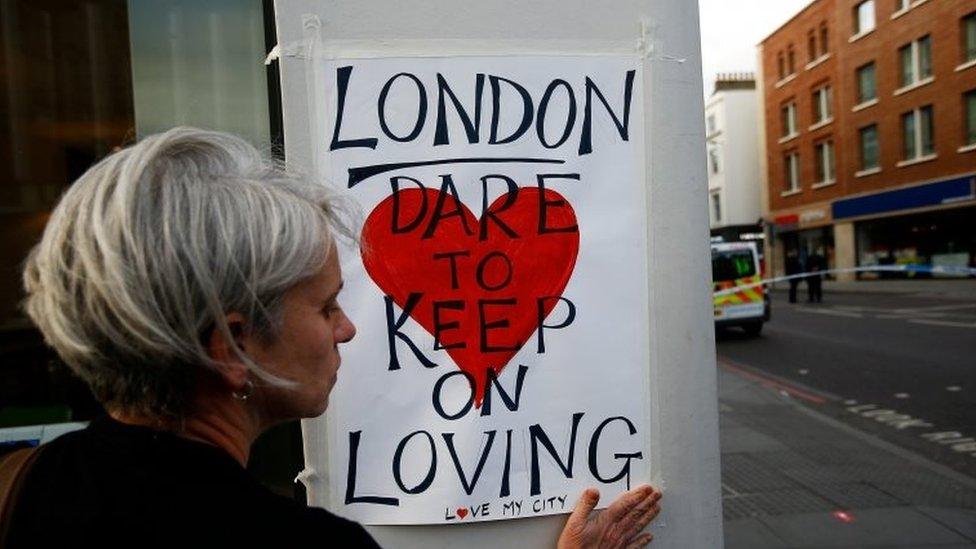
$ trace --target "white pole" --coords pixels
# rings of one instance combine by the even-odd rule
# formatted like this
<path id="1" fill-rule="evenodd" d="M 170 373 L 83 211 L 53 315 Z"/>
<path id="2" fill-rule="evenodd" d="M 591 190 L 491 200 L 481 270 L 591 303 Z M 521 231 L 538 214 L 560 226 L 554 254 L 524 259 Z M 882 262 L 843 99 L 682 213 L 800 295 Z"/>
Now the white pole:
<path id="1" fill-rule="evenodd" d="M 421 4 L 368 0 L 352 3 L 329 0 L 276 0 L 279 48 L 282 52 L 281 65 L 286 156 L 293 167 L 308 172 L 313 166 L 314 139 L 310 134 L 305 62 L 299 45 L 303 43 L 302 15 L 316 15 L 321 19 L 323 40 L 353 40 L 379 55 L 398 56 L 398 41 L 436 45 L 436 40 L 476 45 L 480 50 L 498 43 L 498 55 L 532 54 L 524 48 L 513 52 L 510 44 L 555 40 L 578 52 L 607 43 L 633 45 L 633 52 L 645 51 L 644 84 L 646 182 L 648 186 L 648 275 L 651 354 L 657 373 L 650 383 L 660 407 L 649 411 L 660 432 L 656 433 L 657 447 L 646 450 L 659 460 L 665 493 L 664 510 L 654 527 L 656 548 L 713 548 L 722 546 L 717 400 L 705 171 L 702 84 L 697 3 L 686 0 L 623 0 L 607 5 L 575 0 L 537 0 L 531 3 L 513 0 L 430 0 Z M 381 545 L 393 547 L 552 547 L 565 521 L 565 515 L 454 526 L 369 527 Z M 325 439 L 305 442 L 324 452 Z M 307 429 L 305 436 L 322 436 Z"/>

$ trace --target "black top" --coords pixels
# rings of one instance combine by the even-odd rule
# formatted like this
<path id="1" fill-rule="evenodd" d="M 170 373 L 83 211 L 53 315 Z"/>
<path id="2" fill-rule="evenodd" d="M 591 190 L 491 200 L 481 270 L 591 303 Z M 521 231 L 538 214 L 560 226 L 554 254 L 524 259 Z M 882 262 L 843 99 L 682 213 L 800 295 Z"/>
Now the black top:
<path id="1" fill-rule="evenodd" d="M 379 547 L 362 526 L 318 508 L 311 508 L 272 492 L 259 483 L 241 465 L 221 449 L 150 428 L 123 424 L 106 417 L 93 421 L 87 429 L 63 435 L 49 443 L 28 473 L 20 500 L 16 504 L 8 540 L 10 547 L 56 546 L 81 547 L 174 547 L 211 545 L 215 547 L 288 547 L 310 544 L 315 547 Z"/>

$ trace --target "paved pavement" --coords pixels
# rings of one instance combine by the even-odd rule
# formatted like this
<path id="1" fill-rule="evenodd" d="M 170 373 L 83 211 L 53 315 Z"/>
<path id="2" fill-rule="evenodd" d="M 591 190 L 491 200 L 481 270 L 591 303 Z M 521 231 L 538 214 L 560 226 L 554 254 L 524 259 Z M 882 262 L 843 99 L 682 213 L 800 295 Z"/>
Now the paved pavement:
<path id="1" fill-rule="evenodd" d="M 723 502 L 726 548 L 872 547 L 951 548 L 976 547 L 976 480 L 922 458 L 804 406 L 775 382 L 736 366 L 719 365 L 719 383 Z"/>

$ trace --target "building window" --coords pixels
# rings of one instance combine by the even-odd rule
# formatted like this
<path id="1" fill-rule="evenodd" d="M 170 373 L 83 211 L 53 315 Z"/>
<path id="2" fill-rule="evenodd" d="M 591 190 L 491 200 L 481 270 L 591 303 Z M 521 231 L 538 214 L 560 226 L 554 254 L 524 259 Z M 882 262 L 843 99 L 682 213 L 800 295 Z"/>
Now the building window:
<path id="1" fill-rule="evenodd" d="M 910 8 L 911 0 L 894 0 L 895 6 L 895 13 L 906 11 Z"/>
<path id="2" fill-rule="evenodd" d="M 933 107 L 929 105 L 902 114 L 903 146 L 903 160 L 909 161 L 929 156 L 934 154 L 934 132 Z"/>
<path id="3" fill-rule="evenodd" d="M 720 170 L 720 163 L 718 147 L 716 146 L 710 146 L 708 150 L 710 172 L 713 174 L 718 174 Z"/>
<path id="4" fill-rule="evenodd" d="M 782 136 L 784 138 L 793 136 L 797 134 L 797 130 L 796 105 L 794 101 L 785 105 L 781 109 L 781 122 Z"/>
<path id="5" fill-rule="evenodd" d="M 856 5 L 854 9 L 854 24 L 853 35 L 859 35 L 870 31 L 875 28 L 875 9 L 874 0 L 866 0 Z"/>
<path id="6" fill-rule="evenodd" d="M 796 72 L 795 65 L 795 53 L 792 44 L 787 47 L 787 64 L 788 74 L 791 75 Z"/>
<path id="7" fill-rule="evenodd" d="M 798 152 L 794 151 L 785 155 L 784 160 L 785 177 L 784 192 L 794 192 L 800 190 L 800 177 L 799 156 Z"/>
<path id="8" fill-rule="evenodd" d="M 813 113 L 814 124 L 823 123 L 828 121 L 832 118 L 831 98 L 832 94 L 830 85 L 826 85 L 814 91 L 812 99 Z"/>
<path id="9" fill-rule="evenodd" d="M 713 219 L 717 223 L 721 222 L 722 218 L 720 191 L 715 192 L 711 193 L 711 199 Z"/>
<path id="10" fill-rule="evenodd" d="M 717 131 L 716 119 L 714 114 L 710 114 L 707 118 L 707 133 L 710 135 Z"/>
<path id="11" fill-rule="evenodd" d="M 962 18 L 962 27 L 961 32 L 963 44 L 962 43 L 963 62 L 976 61 L 976 11 Z"/>
<path id="12" fill-rule="evenodd" d="M 817 49 L 815 32 L 812 29 L 808 31 L 808 38 L 807 36 L 808 43 L 808 61 L 813 62 L 817 57 Z"/>
<path id="13" fill-rule="evenodd" d="M 900 71 L 900 86 L 905 87 L 917 84 L 926 79 L 932 77 L 931 46 L 931 37 L 927 35 L 919 39 L 903 46 L 899 49 Z"/>
<path id="14" fill-rule="evenodd" d="M 880 150 L 878 138 L 878 129 L 876 124 L 872 124 L 859 130 L 860 138 L 860 150 L 861 170 L 870 170 L 880 168 Z"/>
<path id="15" fill-rule="evenodd" d="M 779 80 L 783 80 L 786 76 L 785 71 L 785 64 L 783 52 L 779 51 L 777 54 L 777 60 L 778 72 Z"/>
<path id="16" fill-rule="evenodd" d="M 816 162 L 817 172 L 817 182 L 823 184 L 835 182 L 834 146 L 832 140 L 826 140 L 815 145 Z"/>
<path id="17" fill-rule="evenodd" d="M 820 23 L 820 50 L 821 56 L 826 55 L 829 51 L 829 37 L 828 28 L 825 22 Z"/>
<path id="18" fill-rule="evenodd" d="M 877 94 L 875 70 L 875 63 L 871 62 L 858 68 L 856 77 L 857 83 L 857 99 L 859 104 L 872 100 L 877 98 Z"/>
<path id="19" fill-rule="evenodd" d="M 965 92 L 964 99 L 965 121 L 965 145 L 976 145 L 976 89 Z"/>

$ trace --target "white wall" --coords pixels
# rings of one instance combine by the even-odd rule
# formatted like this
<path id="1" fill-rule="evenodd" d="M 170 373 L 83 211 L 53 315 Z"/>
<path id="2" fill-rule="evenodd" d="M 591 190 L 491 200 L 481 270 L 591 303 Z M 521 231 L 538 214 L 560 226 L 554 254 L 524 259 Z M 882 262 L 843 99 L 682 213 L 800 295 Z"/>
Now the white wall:
<path id="1" fill-rule="evenodd" d="M 665 496 L 662 514 L 655 523 L 655 548 L 721 548 L 722 536 L 715 359 L 711 309 L 710 254 L 708 243 L 705 170 L 701 158 L 704 127 L 697 3 L 684 0 L 620 0 L 609 4 L 578 0 L 432 0 L 427 2 L 276 0 L 279 42 L 298 54 L 281 58 L 286 156 L 290 164 L 306 171 L 318 163 L 311 156 L 305 61 L 293 46 L 302 40 L 302 14 L 316 14 L 322 21 L 321 37 L 348 51 L 377 56 L 442 55 L 455 51 L 516 55 L 525 53 L 635 51 L 646 46 L 644 70 L 645 183 L 648 189 L 648 281 L 652 364 L 651 390 L 657 391 L 658 409 L 647 410 L 660 426 L 656 447 L 647 451 L 659 456 Z M 552 547 L 565 521 L 563 516 L 458 526 L 373 527 L 369 529 L 381 544 L 392 547 Z M 318 456 L 325 441 L 314 431 L 306 430 L 306 456 Z"/>
<path id="2" fill-rule="evenodd" d="M 715 113 L 719 131 L 709 138 L 709 146 L 717 146 L 720 151 L 720 172 L 716 174 L 708 173 L 708 184 L 710 191 L 720 190 L 721 194 L 722 210 L 722 220 L 715 220 L 710 206 L 709 212 L 711 228 L 756 223 L 761 213 L 761 184 L 756 93 L 754 90 L 724 90 L 716 93 L 707 101 L 706 116 Z"/>

